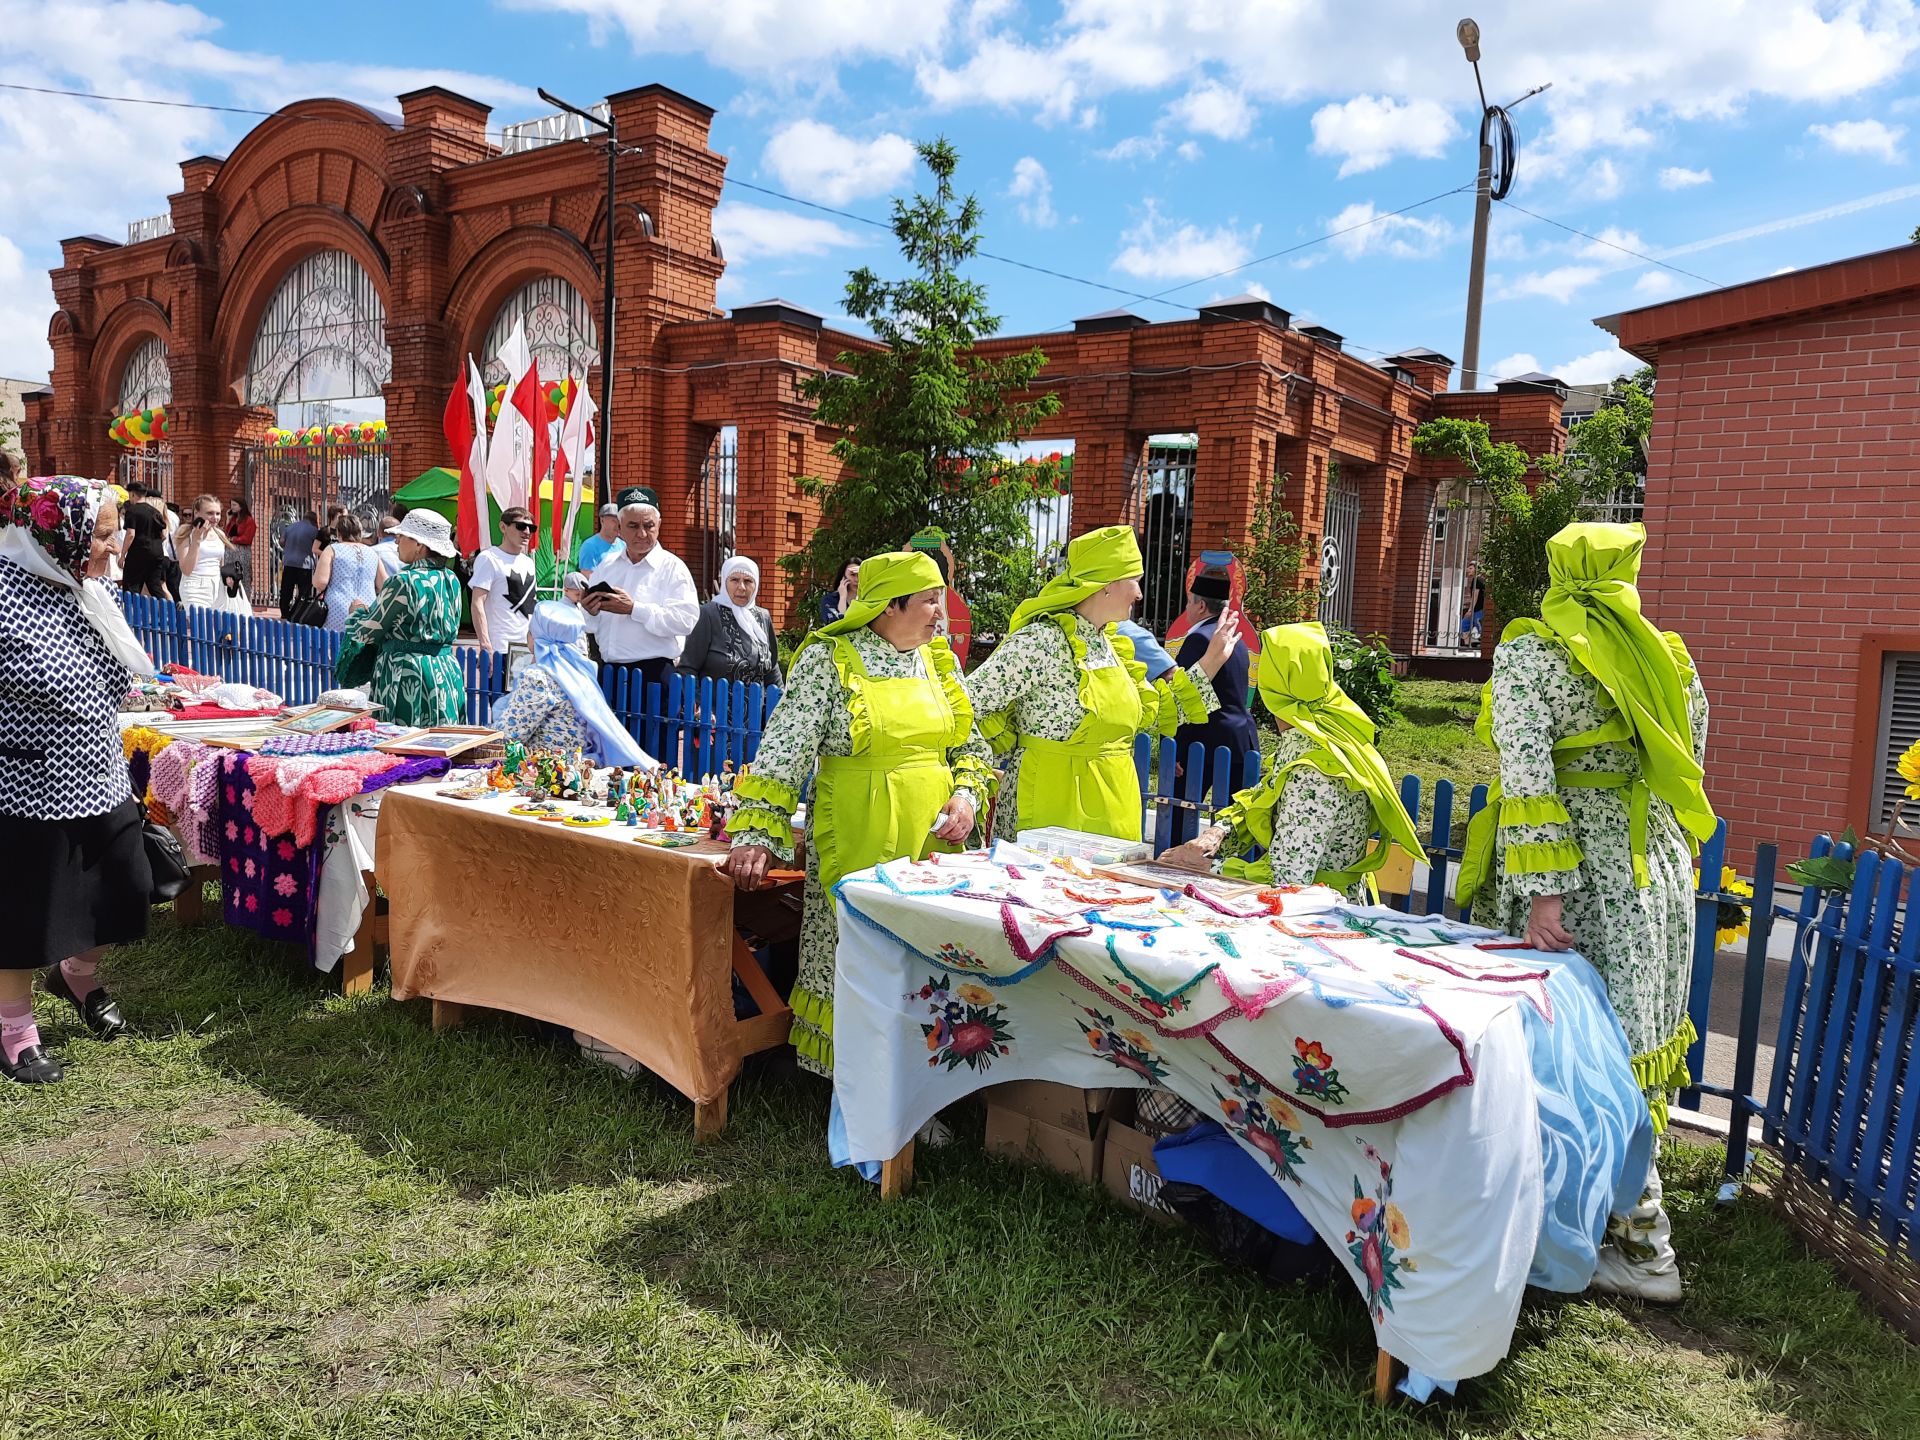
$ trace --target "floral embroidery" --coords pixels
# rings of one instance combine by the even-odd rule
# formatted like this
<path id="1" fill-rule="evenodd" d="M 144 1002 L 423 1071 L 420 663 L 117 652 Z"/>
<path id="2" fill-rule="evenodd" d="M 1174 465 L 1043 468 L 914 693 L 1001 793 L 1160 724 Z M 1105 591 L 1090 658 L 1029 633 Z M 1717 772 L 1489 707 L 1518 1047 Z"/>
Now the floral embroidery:
<path id="1" fill-rule="evenodd" d="M 952 942 L 944 942 L 938 947 L 935 956 L 945 968 L 976 971 L 988 969 L 988 963 L 985 959 L 967 948 Z"/>
<path id="2" fill-rule="evenodd" d="M 1167 1073 L 1165 1062 L 1153 1054 L 1153 1043 L 1147 1036 L 1133 1029 L 1120 1030 L 1114 1019 L 1088 1007 L 1079 1007 L 1095 1023 L 1090 1026 L 1084 1021 L 1076 1020 L 1091 1049 L 1117 1066 L 1156 1082 L 1163 1081 Z"/>
<path id="3" fill-rule="evenodd" d="M 1330 1105 L 1343 1105 L 1349 1092 L 1340 1080 L 1331 1055 L 1319 1042 L 1296 1037 L 1294 1044 L 1300 1058 L 1293 1072 L 1296 1094 L 1310 1097 Z"/>
<path id="4" fill-rule="evenodd" d="M 1391 1166 L 1371 1144 L 1362 1144 L 1363 1152 L 1378 1165 L 1380 1178 L 1369 1197 L 1358 1174 L 1354 1179 L 1350 1216 L 1354 1228 L 1345 1233 L 1349 1252 L 1366 1285 L 1368 1309 L 1377 1323 L 1393 1308 L 1392 1291 L 1405 1288 L 1400 1274 L 1416 1272 L 1416 1262 L 1405 1253 L 1410 1243 L 1410 1232 L 1404 1213 L 1391 1200 L 1393 1189 Z"/>
<path id="5" fill-rule="evenodd" d="M 297 887 L 297 882 L 291 873 L 282 873 L 274 878 L 274 887 L 277 893 L 284 897 L 290 897 Z"/>
<path id="6" fill-rule="evenodd" d="M 284 862 L 290 862 L 294 859 L 295 847 L 290 840 L 281 840 L 278 846 L 278 856 Z"/>
<path id="7" fill-rule="evenodd" d="M 273 923 L 278 927 L 284 929 L 291 927 L 293 918 L 291 910 L 285 907 L 275 908 L 272 914 Z"/>
<path id="8" fill-rule="evenodd" d="M 243 872 L 246 877 L 250 879 L 255 876 L 257 869 L 256 863 L 253 859 L 249 858 L 243 862 Z"/>
<path id="9" fill-rule="evenodd" d="M 1116 991 L 1131 1003 L 1156 1020 L 1163 1020 L 1187 1011 L 1192 1007 L 1186 992 L 1171 994 L 1163 1001 L 1146 994 L 1128 983 L 1122 982 L 1115 985 Z"/>
<path id="10" fill-rule="evenodd" d="M 1298 1114 L 1279 1097 L 1268 1095 L 1258 1081 L 1237 1072 L 1222 1077 L 1233 1094 L 1223 1094 L 1217 1086 L 1213 1088 L 1227 1126 L 1242 1142 L 1264 1154 L 1279 1179 L 1299 1181 L 1298 1168 L 1303 1162 L 1302 1151 L 1311 1148 L 1311 1141 L 1295 1132 L 1300 1124 Z"/>
<path id="11" fill-rule="evenodd" d="M 1007 1006 L 993 1003 L 992 992 L 972 983 L 954 986 L 948 975 L 930 979 L 918 990 L 906 998 L 926 1001 L 934 1023 L 920 1025 L 929 1053 L 928 1066 L 943 1066 L 949 1073 L 963 1065 L 974 1071 L 988 1071 L 995 1057 L 1009 1054 L 1012 1034 L 1005 1020 Z"/>
<path id="12" fill-rule="evenodd" d="M 250 912 L 258 910 L 258 898 L 253 894 L 249 893 L 244 898 L 244 902 L 245 908 Z"/>
<path id="13" fill-rule="evenodd" d="M 238 827 L 236 822 L 232 821 L 227 821 L 224 826 L 226 839 L 230 842 L 235 842 L 238 838 Z"/>

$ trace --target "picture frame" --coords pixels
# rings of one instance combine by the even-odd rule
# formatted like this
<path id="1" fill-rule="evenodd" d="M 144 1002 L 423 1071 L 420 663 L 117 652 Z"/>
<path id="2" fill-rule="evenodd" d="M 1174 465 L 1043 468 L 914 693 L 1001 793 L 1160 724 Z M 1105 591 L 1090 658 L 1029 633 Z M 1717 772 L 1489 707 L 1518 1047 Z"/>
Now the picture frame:
<path id="1" fill-rule="evenodd" d="M 451 758 L 502 739 L 501 732 L 487 727 L 465 726 L 436 726 L 419 729 L 374 747 L 379 752 L 398 755 Z"/>
<path id="2" fill-rule="evenodd" d="M 309 736 L 328 734 L 344 729 L 368 713 L 364 711 L 334 706 L 316 706 L 281 716 L 274 726 L 279 732 Z"/>

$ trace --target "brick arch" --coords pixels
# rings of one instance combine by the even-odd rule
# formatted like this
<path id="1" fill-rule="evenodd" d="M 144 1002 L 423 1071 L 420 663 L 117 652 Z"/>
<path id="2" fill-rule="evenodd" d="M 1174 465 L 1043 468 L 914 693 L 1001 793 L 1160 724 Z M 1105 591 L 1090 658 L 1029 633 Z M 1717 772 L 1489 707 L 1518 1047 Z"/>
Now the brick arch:
<path id="1" fill-rule="evenodd" d="M 469 353 L 484 361 L 476 352 L 501 305 L 524 284 L 550 275 L 566 280 L 590 303 L 602 292 L 600 272 L 585 247 L 571 233 L 552 227 L 519 226 L 505 231 L 482 248 L 464 268 L 452 287 L 446 309 L 448 330 L 461 364 Z"/>
<path id="2" fill-rule="evenodd" d="M 280 215 L 295 209 L 314 205 L 339 211 L 373 234 L 389 188 L 388 140 L 392 126 L 365 107 L 341 100 L 318 99 L 291 104 L 250 132 L 221 166 L 211 187 L 218 200 L 217 263 L 230 271 Z"/>
<path id="3" fill-rule="evenodd" d="M 246 373 L 253 341 L 262 316 L 286 273 L 308 256 L 325 249 L 340 249 L 353 256 L 371 278 L 390 316 L 393 304 L 389 259 L 370 233 L 350 216 L 315 205 L 285 212 L 263 226 L 227 276 L 218 305 L 212 349 L 219 366 L 219 387 L 237 400 L 245 400 L 238 383 Z"/>
<path id="4" fill-rule="evenodd" d="M 144 299 L 132 299 L 116 307 L 101 324 L 95 341 L 90 376 L 93 383 L 93 406 L 100 413 L 111 413 L 115 404 L 124 369 L 137 348 L 148 338 L 158 338 L 172 348 L 173 338 L 169 316 L 158 304 Z"/>

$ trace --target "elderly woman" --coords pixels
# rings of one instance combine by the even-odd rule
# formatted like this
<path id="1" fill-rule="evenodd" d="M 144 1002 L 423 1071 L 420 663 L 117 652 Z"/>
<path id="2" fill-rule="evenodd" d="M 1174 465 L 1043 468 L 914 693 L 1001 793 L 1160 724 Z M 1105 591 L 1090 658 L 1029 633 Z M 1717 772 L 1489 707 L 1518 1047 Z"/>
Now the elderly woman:
<path id="1" fill-rule="evenodd" d="M 718 684 L 733 682 L 770 686 L 779 684 L 778 647 L 769 611 L 754 604 L 761 580 L 757 563 L 743 556 L 733 556 L 722 566 L 720 595 L 704 604 L 677 664 L 682 674 L 711 678 Z"/>
<path id="2" fill-rule="evenodd" d="M 385 583 L 370 605 L 355 611 L 346 620 L 342 646 L 334 669 L 342 685 L 369 684 L 369 696 L 394 723 L 427 726 L 459 724 L 465 711 L 465 685 L 451 649 L 460 623 L 462 586 L 450 563 L 456 549 L 448 520 L 430 510 L 415 509 L 392 531 L 404 569 Z"/>
<path id="3" fill-rule="evenodd" d="M 1477 919 L 1519 935 L 1544 951 L 1578 950 L 1601 973 L 1659 1132 L 1665 1130 L 1667 1091 L 1686 1082 L 1685 1055 L 1696 1034 L 1686 1012 L 1692 959 L 1694 842 L 1710 838 L 1718 823 L 1702 786 L 1708 704 L 1685 644 L 1643 618 L 1635 582 L 1646 534 L 1642 525 L 1570 524 L 1548 541 L 1549 583 L 1538 619 L 1515 619 L 1504 630 L 1483 700 L 1479 732 L 1499 751 L 1500 781 L 1471 827 L 1458 889 L 1462 905 L 1480 897 Z M 1651 1168 L 1639 1206 L 1611 1217 L 1594 1286 L 1657 1301 L 1678 1301 L 1681 1287 L 1657 1169 Z"/>
<path id="4" fill-rule="evenodd" d="M 538 602 L 530 622 L 531 662 L 521 673 L 513 689 L 496 704 L 492 724 L 508 738 L 532 750 L 587 753 L 596 765 L 653 768 L 658 763 L 644 752 L 614 714 L 599 687 L 596 669 L 582 647 L 588 618 L 583 610 L 567 602 Z"/>
<path id="5" fill-rule="evenodd" d="M 43 968 L 43 988 L 74 1006 L 92 1033 L 110 1039 L 126 1028 L 120 1010 L 96 978 L 100 949 L 145 935 L 153 880 L 143 845 L 141 809 L 132 795 L 116 715 L 131 674 L 153 674 L 153 668 L 102 579 L 118 520 L 114 495 L 100 482 L 59 476 L 0 491 L 0 872 L 7 876 L 6 941 L 0 949 L 0 1074 L 24 1084 L 56 1084 L 65 1074 L 42 1046 L 31 1004 L 32 975 Z"/>
<path id="6" fill-rule="evenodd" d="M 1141 838 L 1142 800 L 1132 749 L 1137 733 L 1172 736 L 1181 720 L 1201 721 L 1219 705 L 1210 679 L 1240 643 L 1237 616 L 1223 615 L 1199 660 L 1152 683 L 1117 628 L 1141 597 L 1142 556 L 1132 529 L 1115 525 L 1092 531 L 1069 543 L 1066 570 L 1014 611 L 1008 636 L 965 684 L 985 737 L 999 750 L 1011 750 L 994 828 L 998 837 L 1012 840 L 1020 829 L 1056 826 L 1137 841 Z"/>
<path id="7" fill-rule="evenodd" d="M 1262 702 L 1281 726 L 1281 734 L 1260 784 L 1241 791 L 1200 836 L 1163 856 L 1168 862 L 1207 869 L 1224 848 L 1229 858 L 1218 868 L 1227 875 L 1285 885 L 1325 884 L 1359 900 L 1369 877 L 1386 861 L 1389 840 L 1418 855 L 1423 853 L 1415 827 L 1374 744 L 1376 726 L 1333 680 L 1333 657 L 1323 625 L 1308 623 L 1272 627 L 1262 633 L 1256 684 Z M 1241 858 L 1256 845 L 1266 852 L 1254 862 Z"/>
<path id="8" fill-rule="evenodd" d="M 734 846 L 723 868 L 745 889 L 762 884 L 771 860 L 793 861 L 791 821 L 809 777 L 814 784 L 807 819 L 806 871 L 799 976 L 791 1001 L 795 1019 L 792 1036 L 804 1069 L 830 1075 L 837 924 L 831 895 L 835 884 L 850 873 L 895 858 L 922 858 L 939 841 L 943 849 L 967 840 L 990 793 L 991 769 L 968 745 L 974 719 L 951 652 L 936 633 L 945 591 L 937 567 L 925 554 L 888 553 L 863 561 L 856 598 L 845 615 L 813 632 L 796 657 L 782 699 L 770 718 L 755 759 L 735 787 L 742 805 L 729 821 Z"/>

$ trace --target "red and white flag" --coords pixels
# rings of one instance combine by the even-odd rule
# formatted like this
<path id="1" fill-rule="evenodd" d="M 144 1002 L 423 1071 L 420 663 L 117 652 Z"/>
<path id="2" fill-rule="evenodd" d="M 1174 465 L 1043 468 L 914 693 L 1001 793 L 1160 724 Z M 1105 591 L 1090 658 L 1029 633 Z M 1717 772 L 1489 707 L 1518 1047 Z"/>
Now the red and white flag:
<path id="1" fill-rule="evenodd" d="M 485 502 L 484 479 L 486 459 L 486 396 L 477 366 L 469 355 L 467 380 L 453 387 L 443 417 L 443 429 L 460 476 L 456 500 L 456 544 L 464 554 L 474 554 L 485 544 Z"/>
<path id="2" fill-rule="evenodd" d="M 591 474 L 592 421 L 597 409 L 583 377 L 578 383 L 570 409 L 562 424 L 559 448 L 554 470 L 554 506 L 557 512 L 561 487 L 571 476 L 571 489 L 563 526 L 556 526 L 555 556 L 571 553 L 571 540 L 576 531 L 585 475 Z M 562 535 L 567 538 L 564 550 L 560 539 Z M 607 503 L 603 496 L 598 503 Z"/>
<path id="3" fill-rule="evenodd" d="M 507 403 L 501 408 L 504 420 L 509 404 L 523 422 L 529 439 L 528 458 L 524 468 L 516 461 L 516 475 L 521 480 L 523 498 L 514 502 L 528 507 L 539 523 L 541 485 L 548 477 L 551 466 L 551 449 L 547 399 L 539 377 L 537 364 L 530 361 L 510 390 Z"/>
<path id="4" fill-rule="evenodd" d="M 502 510 L 519 506 L 531 507 L 529 488 L 532 459 L 533 429 L 513 400 L 523 379 L 534 364 L 525 342 L 522 323 L 518 322 L 496 358 L 506 369 L 507 395 L 501 406 L 487 454 L 487 488 Z"/>

